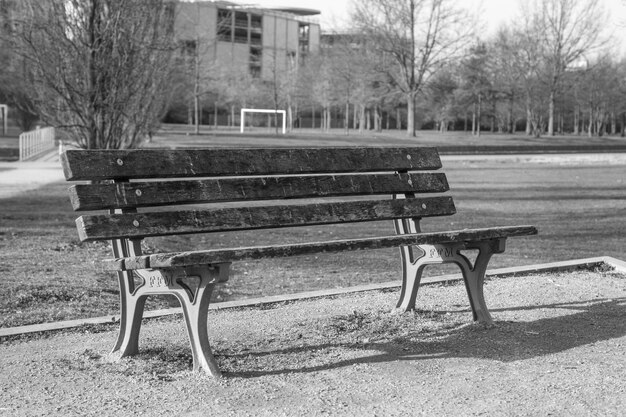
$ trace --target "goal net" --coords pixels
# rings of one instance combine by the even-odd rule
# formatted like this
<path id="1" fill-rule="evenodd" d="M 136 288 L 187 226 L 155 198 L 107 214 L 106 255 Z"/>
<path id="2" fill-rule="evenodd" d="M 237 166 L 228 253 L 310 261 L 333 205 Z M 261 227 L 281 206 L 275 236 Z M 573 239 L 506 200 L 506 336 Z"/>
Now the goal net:
<path id="1" fill-rule="evenodd" d="M 251 109 L 241 108 L 241 126 L 240 130 L 243 134 L 245 126 L 269 126 L 274 117 L 277 114 L 281 116 L 278 118 L 282 120 L 282 134 L 286 133 L 286 110 L 262 109 Z M 246 115 L 248 115 L 248 121 L 246 124 Z M 261 119 L 258 115 L 262 115 Z M 269 116 L 269 122 L 267 121 Z"/>

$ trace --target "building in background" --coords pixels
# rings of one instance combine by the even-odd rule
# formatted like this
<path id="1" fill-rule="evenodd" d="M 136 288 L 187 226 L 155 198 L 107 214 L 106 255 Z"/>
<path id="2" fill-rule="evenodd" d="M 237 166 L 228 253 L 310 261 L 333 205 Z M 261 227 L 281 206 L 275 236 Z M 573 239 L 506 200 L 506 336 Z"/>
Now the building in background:
<path id="1" fill-rule="evenodd" d="M 197 53 L 202 63 L 215 63 L 233 68 L 247 68 L 252 76 L 267 80 L 305 61 L 309 55 L 318 51 L 320 46 L 320 26 L 315 16 L 321 13 L 314 9 L 292 8 L 269 9 L 256 6 L 223 1 L 178 2 L 175 26 L 175 35 L 184 49 L 191 53 Z"/>

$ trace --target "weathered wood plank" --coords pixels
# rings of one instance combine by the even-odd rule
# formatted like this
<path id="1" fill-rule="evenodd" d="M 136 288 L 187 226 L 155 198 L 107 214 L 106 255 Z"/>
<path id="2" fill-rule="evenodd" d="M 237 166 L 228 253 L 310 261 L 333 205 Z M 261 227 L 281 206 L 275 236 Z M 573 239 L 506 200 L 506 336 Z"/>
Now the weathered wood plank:
<path id="1" fill-rule="evenodd" d="M 177 181 L 120 183 L 110 184 L 78 184 L 70 187 L 70 197 L 74 210 L 80 211 L 85 210 L 158 206 L 248 200 L 259 200 L 364 195 L 375 195 L 409 193 L 427 193 L 444 192 L 449 189 L 445 174 L 441 173 L 411 173 L 407 174 L 371 174 L 276 177 L 256 177 Z"/>
<path id="2" fill-rule="evenodd" d="M 211 264 L 255 259 L 283 257 L 347 251 L 379 249 L 407 245 L 432 244 L 439 244 L 455 242 L 472 242 L 538 234 L 534 226 L 509 226 L 504 227 L 410 234 L 355 239 L 266 246 L 208 250 L 202 251 L 166 253 L 119 259 L 111 259 L 103 261 L 105 268 L 111 270 L 125 270 L 155 268 L 167 268 L 203 264 Z"/>
<path id="3" fill-rule="evenodd" d="M 441 162 L 436 148 L 423 147 L 352 147 L 350 148 L 272 148 L 169 150 L 150 149 L 130 150 L 68 150 L 60 156 L 66 180 L 91 180 L 192 177 L 263 175 L 358 172 L 433 170 L 441 168 Z"/>
<path id="4" fill-rule="evenodd" d="M 120 238 L 130 238 L 237 230 L 243 230 L 286 227 L 353 222 L 450 215 L 455 213 L 455 207 L 451 197 L 433 197 L 398 200 L 370 200 L 254 207 L 216 208 L 180 211 L 99 215 L 87 215 L 79 217 L 76 221 L 80 239 L 85 241 Z"/>

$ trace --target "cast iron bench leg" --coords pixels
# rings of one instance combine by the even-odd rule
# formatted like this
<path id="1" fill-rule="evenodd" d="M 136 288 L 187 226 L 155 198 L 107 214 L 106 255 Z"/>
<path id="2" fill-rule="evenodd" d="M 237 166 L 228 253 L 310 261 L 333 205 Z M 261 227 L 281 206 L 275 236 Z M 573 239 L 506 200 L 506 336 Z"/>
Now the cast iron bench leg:
<path id="1" fill-rule="evenodd" d="M 405 312 L 414 310 L 418 291 L 424 269 L 427 263 L 423 262 L 426 258 L 423 256 L 414 261 L 413 260 L 413 248 L 405 246 L 401 247 L 402 263 L 402 284 L 400 298 L 395 308 L 394 312 Z"/>
<path id="2" fill-rule="evenodd" d="M 503 253 L 505 239 L 495 239 L 493 240 L 467 243 L 456 243 L 429 245 L 419 245 L 414 248 L 402 247 L 403 279 L 401 293 L 395 311 L 402 312 L 414 310 L 421 279 L 425 266 L 431 264 L 453 263 L 458 265 L 462 272 L 472 311 L 474 320 L 488 324 L 493 323 L 484 299 L 483 287 L 485 274 L 489 260 L 494 253 Z M 473 264 L 468 258 L 460 253 L 461 250 L 474 250 L 478 250 L 478 254 Z M 418 249 L 423 254 L 414 260 L 412 249 Z"/>
<path id="3" fill-rule="evenodd" d="M 482 323 L 489 324 L 493 322 L 485 302 L 483 289 L 486 270 L 489 262 L 493 254 L 498 253 L 503 253 L 505 249 L 505 238 L 486 241 L 473 242 L 466 245 L 466 249 L 476 249 L 479 251 L 473 266 L 470 261 L 466 257 L 459 254 L 459 260 L 456 262 L 460 267 L 462 271 L 466 288 L 473 314 L 473 319 Z"/>
<path id="4" fill-rule="evenodd" d="M 193 357 L 193 371 L 203 370 L 214 377 L 221 377 L 221 372 L 211 350 L 208 334 L 208 313 L 210 298 L 216 283 L 220 282 L 220 269 L 206 266 L 187 268 L 187 277 L 196 276 L 200 279 L 195 289 L 187 283 L 185 277 L 175 279 L 176 283 L 180 288 L 172 288 L 182 307 Z"/>
<path id="5" fill-rule="evenodd" d="M 120 293 L 120 327 L 117 341 L 111 353 L 112 358 L 119 358 L 136 354 L 138 351 L 138 342 L 145 302 L 148 295 L 138 295 L 135 291 L 133 272 L 118 272 L 118 278 Z"/>
<path id="6" fill-rule="evenodd" d="M 203 370 L 215 377 L 220 377 L 221 373 L 212 353 L 208 336 L 208 311 L 210 298 L 216 283 L 223 282 L 228 279 L 229 264 L 220 264 L 215 266 L 207 265 L 201 265 L 160 270 L 138 270 L 131 272 L 120 272 L 121 313 L 120 330 L 117 342 L 111 354 L 114 359 L 138 353 L 138 341 L 145 301 L 149 295 L 173 294 L 180 302 L 183 312 L 192 351 L 194 371 Z M 135 288 L 133 273 L 144 281 Z"/>

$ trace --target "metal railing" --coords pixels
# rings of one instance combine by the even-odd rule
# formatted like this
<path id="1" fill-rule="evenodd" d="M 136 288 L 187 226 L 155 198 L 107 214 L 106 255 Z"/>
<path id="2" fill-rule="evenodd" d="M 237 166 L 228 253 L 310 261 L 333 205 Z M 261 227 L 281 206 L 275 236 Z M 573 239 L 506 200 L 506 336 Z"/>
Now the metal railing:
<path id="1" fill-rule="evenodd" d="M 52 126 L 47 128 L 38 128 L 32 131 L 22 133 L 19 137 L 19 161 L 25 161 L 34 158 L 48 152 L 56 147 L 55 140 L 55 130 Z"/>

